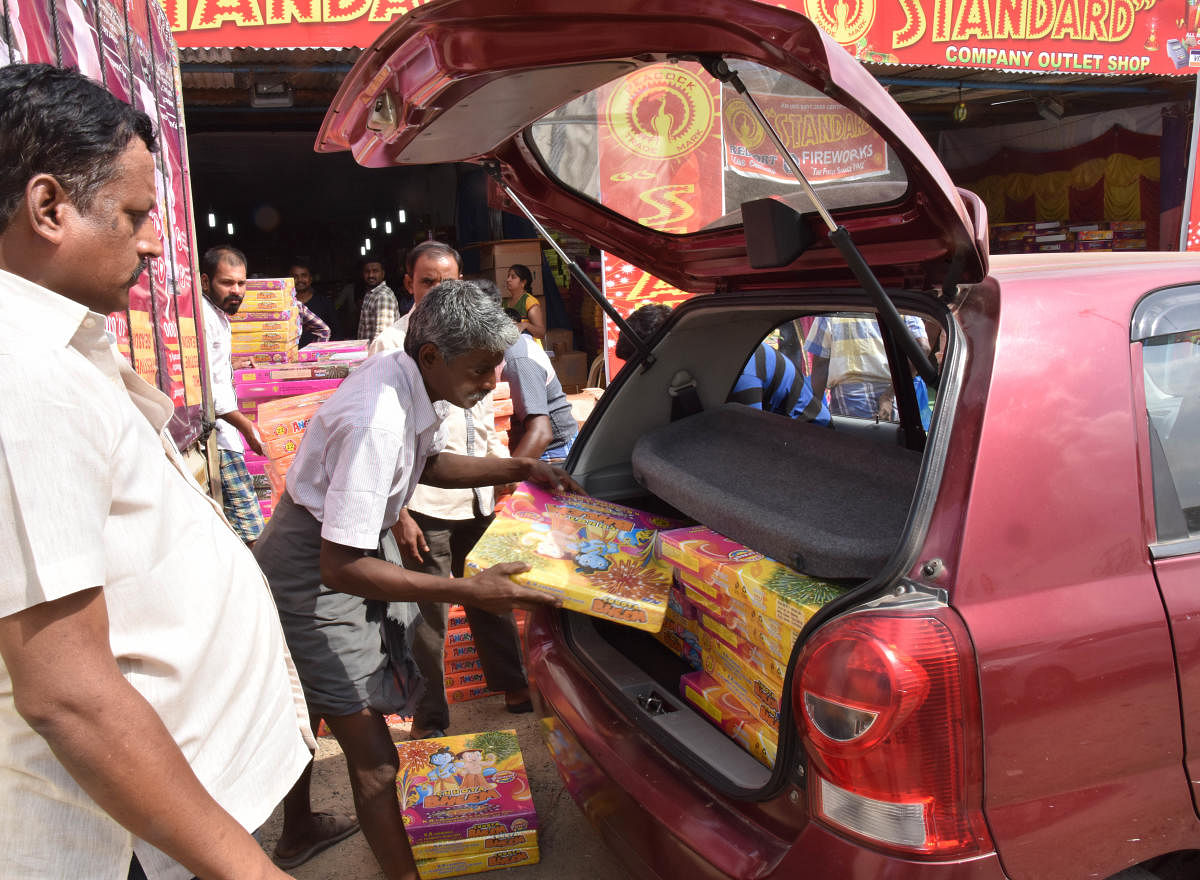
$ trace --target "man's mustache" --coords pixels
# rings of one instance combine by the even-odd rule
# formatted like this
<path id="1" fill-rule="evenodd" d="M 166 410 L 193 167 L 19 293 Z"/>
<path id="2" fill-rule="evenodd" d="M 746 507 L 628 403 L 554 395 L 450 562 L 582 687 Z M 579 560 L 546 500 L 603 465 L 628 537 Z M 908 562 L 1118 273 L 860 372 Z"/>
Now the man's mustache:
<path id="1" fill-rule="evenodd" d="M 128 286 L 131 287 L 135 285 L 142 274 L 146 271 L 148 263 L 144 258 L 139 262 L 135 271 L 133 272 L 128 281 Z"/>

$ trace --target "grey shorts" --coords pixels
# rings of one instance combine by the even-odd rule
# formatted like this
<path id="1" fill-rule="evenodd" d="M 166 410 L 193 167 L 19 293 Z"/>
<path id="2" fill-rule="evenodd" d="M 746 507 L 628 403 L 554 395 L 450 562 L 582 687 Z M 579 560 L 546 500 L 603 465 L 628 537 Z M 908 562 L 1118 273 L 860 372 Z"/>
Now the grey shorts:
<path id="1" fill-rule="evenodd" d="M 411 654 L 411 628 L 404 625 L 410 603 L 385 603 L 331 590 L 320 582 L 321 524 L 309 511 L 295 504 L 285 492 L 279 499 L 267 526 L 252 550 L 271 587 L 288 646 L 293 658 L 311 713 L 344 717 L 368 708 L 386 714 L 410 714 L 423 684 Z"/>

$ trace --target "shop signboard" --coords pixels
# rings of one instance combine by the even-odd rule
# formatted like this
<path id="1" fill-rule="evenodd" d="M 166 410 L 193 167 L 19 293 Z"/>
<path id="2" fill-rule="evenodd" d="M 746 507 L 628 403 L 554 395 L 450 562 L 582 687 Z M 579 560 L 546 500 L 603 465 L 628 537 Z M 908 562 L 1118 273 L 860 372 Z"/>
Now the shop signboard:
<path id="1" fill-rule="evenodd" d="M 156 155 L 157 203 L 151 217 L 164 249 L 164 257 L 153 260 L 130 291 L 129 309 L 107 316 L 107 327 L 138 374 L 170 395 L 176 410 L 169 429 L 182 449 L 198 439 L 202 425 L 202 387 L 195 320 L 197 295 L 193 285 L 193 242 L 176 50 L 165 11 L 156 0 L 0 0 L 4 15 L 0 38 L 0 63 L 35 61 L 75 67 L 105 85 L 109 91 L 149 114 L 158 135 L 160 149 Z"/>
<path id="2" fill-rule="evenodd" d="M 1200 27 L 1200 1 L 1189 4 L 1184 0 L 882 0 L 785 0 L 777 4 L 804 14 L 865 62 L 1048 73 L 1188 75 L 1190 66 L 1200 67 L 1200 51 L 1193 50 Z M 207 48 L 226 47 L 367 47 L 395 20 L 420 4 L 422 0 L 163 0 L 179 46 Z"/>

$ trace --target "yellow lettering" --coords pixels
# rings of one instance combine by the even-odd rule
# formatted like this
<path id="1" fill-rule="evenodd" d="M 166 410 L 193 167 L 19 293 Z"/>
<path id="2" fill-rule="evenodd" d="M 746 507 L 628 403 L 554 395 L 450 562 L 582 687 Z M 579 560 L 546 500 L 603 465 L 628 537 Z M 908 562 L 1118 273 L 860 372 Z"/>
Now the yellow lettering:
<path id="1" fill-rule="evenodd" d="M 197 30 L 217 28 L 228 21 L 236 26 L 260 26 L 265 24 L 256 0 L 197 0 L 191 26 L 191 30 Z"/>
<path id="2" fill-rule="evenodd" d="M 1024 38 L 1029 25 L 1029 5 L 1023 0 L 996 0 L 997 4 L 996 13 L 996 24 L 993 30 L 994 39 L 1015 39 Z"/>
<path id="3" fill-rule="evenodd" d="M 1032 12 L 1027 39 L 1040 39 L 1046 37 L 1054 26 L 1055 14 L 1055 8 L 1052 0 L 1033 0 Z"/>
<path id="4" fill-rule="evenodd" d="M 395 18 L 405 14 L 410 10 L 409 0 L 374 0 L 368 17 L 370 21 L 381 22 L 389 22 Z"/>
<path id="5" fill-rule="evenodd" d="M 287 24 L 291 22 L 306 23 L 320 22 L 320 8 L 317 0 L 266 0 L 266 16 L 268 24 Z"/>
<path id="6" fill-rule="evenodd" d="M 893 32 L 892 37 L 892 48 L 898 48 L 906 47 L 919 41 L 926 31 L 926 20 L 923 8 L 918 0 L 899 0 L 901 9 L 905 16 L 905 26 Z"/>
<path id="7" fill-rule="evenodd" d="M 1058 40 L 1077 39 L 1081 38 L 1080 29 L 1081 18 L 1077 0 L 1059 0 L 1058 16 L 1052 34 L 1052 39 Z"/>
<path id="8" fill-rule="evenodd" d="M 351 20 L 361 17 L 368 11 L 370 0 L 322 0 L 323 21 L 327 23 L 342 22 Z"/>
<path id="9" fill-rule="evenodd" d="M 956 41 L 966 40 L 973 37 L 983 39 L 992 39 L 992 19 L 988 0 L 964 0 L 960 7 L 955 20 L 952 39 Z"/>

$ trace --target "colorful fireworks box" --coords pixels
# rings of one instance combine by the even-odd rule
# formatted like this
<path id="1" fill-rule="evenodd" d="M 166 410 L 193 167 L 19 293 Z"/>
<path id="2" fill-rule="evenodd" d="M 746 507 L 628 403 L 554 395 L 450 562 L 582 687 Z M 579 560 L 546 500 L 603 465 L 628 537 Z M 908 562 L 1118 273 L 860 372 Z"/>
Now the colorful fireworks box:
<path id="1" fill-rule="evenodd" d="M 520 848 L 534 847 L 538 845 L 537 833 L 532 829 L 528 831 L 419 844 L 412 846 L 413 855 L 418 862 L 455 856 L 497 853 Z"/>
<path id="2" fill-rule="evenodd" d="M 835 585 L 799 573 L 703 526 L 693 526 L 658 533 L 656 550 L 659 556 L 695 576 L 687 581 L 693 587 L 698 580 L 719 588 L 723 594 L 799 631 L 807 620 L 823 605 L 842 594 L 843 590 Z"/>
<path id="3" fill-rule="evenodd" d="M 513 577 L 517 582 L 561 598 L 564 608 L 655 633 L 661 628 L 671 582 L 670 568 L 653 553 L 656 530 L 678 525 L 672 520 L 583 495 L 553 493 L 524 483 L 498 507 L 495 520 L 467 558 L 467 567 L 476 573 L 500 562 L 518 561 L 527 563 L 531 570 Z"/>
<path id="4" fill-rule="evenodd" d="M 396 743 L 400 764 L 396 785 L 408 838 L 414 846 L 432 843 L 528 832 L 537 828 L 537 817 L 515 730 L 503 730 Z"/>
<path id="5" fill-rule="evenodd" d="M 421 880 L 467 875 L 505 868 L 535 864 L 540 861 L 540 851 L 537 844 L 498 852 L 470 854 L 446 857 L 433 860 L 418 860 L 416 866 Z"/>
<path id="6" fill-rule="evenodd" d="M 737 742 L 759 761 L 769 767 L 773 766 L 777 752 L 778 736 L 777 720 L 773 723 L 759 718 L 732 692 L 720 682 L 703 672 L 693 672 L 680 678 L 681 695 L 726 734 Z"/>

